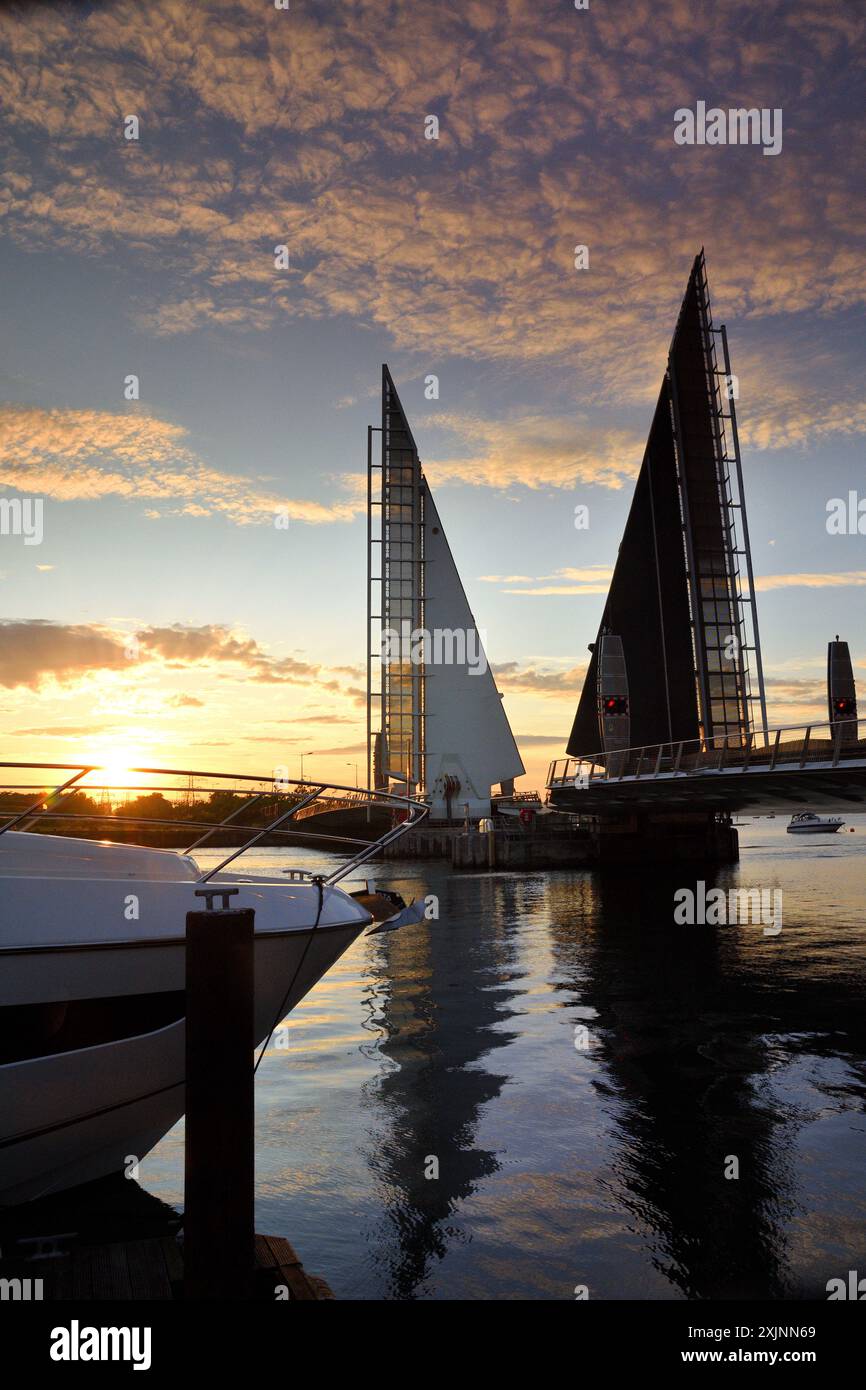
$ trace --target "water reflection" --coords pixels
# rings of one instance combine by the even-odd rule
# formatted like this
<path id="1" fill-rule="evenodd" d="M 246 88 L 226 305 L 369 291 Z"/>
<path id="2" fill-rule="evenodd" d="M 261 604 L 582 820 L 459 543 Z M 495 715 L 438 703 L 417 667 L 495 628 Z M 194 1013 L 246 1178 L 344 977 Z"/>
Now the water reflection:
<path id="1" fill-rule="evenodd" d="M 792 1180 L 785 1150 L 784 1121 L 762 1097 L 759 1079 L 773 1061 L 767 1035 L 779 1024 L 745 974 L 730 969 L 734 956 L 718 930 L 672 926 L 672 904 L 678 882 L 601 876 L 593 885 L 591 913 L 576 915 L 566 884 L 551 885 L 552 931 L 563 990 L 597 1012 L 589 1037 L 600 1073 L 593 1083 L 600 1096 L 616 1099 L 617 1154 L 606 1183 L 611 1200 L 625 1206 L 652 1235 L 649 1258 L 686 1297 L 778 1297 L 784 1292 L 784 1219 L 792 1213 Z"/>
<path id="2" fill-rule="evenodd" d="M 378 1025 L 385 1031 L 379 1052 L 390 1066 L 366 1089 L 374 1116 L 367 1159 L 381 1190 L 382 1216 L 372 1237 L 374 1257 L 386 1296 L 405 1299 L 424 1291 L 433 1263 L 443 1258 L 452 1242 L 461 1239 L 460 1224 L 452 1220 L 455 1211 L 499 1165 L 495 1152 L 476 1145 L 475 1134 L 480 1108 L 498 1096 L 508 1074 L 496 1070 L 493 1052 L 509 1045 L 518 1034 L 505 1026 L 520 995 L 516 922 L 520 885 L 513 880 L 477 878 L 460 884 L 446 879 L 440 886 L 440 920 L 385 938 L 378 964 L 385 989 Z"/>
<path id="3" fill-rule="evenodd" d="M 826 1297 L 826 1280 L 866 1268 L 866 1012 L 864 1008 L 866 831 L 837 844 L 805 846 L 765 823 L 742 834 L 743 862 L 707 883 L 784 888 L 784 930 L 769 938 L 759 926 L 677 927 L 672 921 L 673 893 L 690 879 L 589 873 L 453 875 L 441 863 L 383 864 L 374 873 L 406 894 L 438 894 L 440 920 L 359 942 L 291 1017 L 292 1049 L 270 1052 L 258 1075 L 257 1227 L 292 1239 L 308 1268 L 324 1274 L 340 1298 L 568 1298 L 585 1282 L 592 1298 Z M 152 1189 L 174 1196 L 180 1156 L 168 1139 L 151 1159 Z M 592 1046 L 575 1050 L 575 1026 L 587 1027 Z M 729 1155 L 739 1160 L 739 1179 L 724 1178 Z M 429 1156 L 439 1159 L 439 1178 L 424 1177 Z"/>
<path id="4" fill-rule="evenodd" d="M 682 927 L 672 921 L 673 894 L 689 876 L 566 874 L 445 880 L 442 921 L 396 937 L 380 958 L 382 1057 L 391 1065 L 367 1090 L 372 1135 L 366 1153 L 383 1211 L 367 1233 L 386 1297 L 463 1296 L 489 1276 L 486 1296 L 569 1295 L 571 1277 L 586 1278 L 599 1296 L 718 1298 L 823 1297 L 833 1246 L 836 1264 L 854 1267 L 864 1250 L 863 1127 L 849 1121 L 862 1113 L 864 1096 L 864 936 L 860 907 L 861 857 L 836 872 L 833 918 L 827 916 L 825 894 L 790 889 L 803 867 L 768 856 L 764 863 L 704 875 L 707 886 L 789 883 L 782 937 L 765 937 L 760 924 Z M 512 1107 L 496 1149 L 483 1143 L 485 1110 L 501 1113 L 506 1082 L 524 1087 L 523 1108 L 534 1126 L 533 1209 L 518 1211 L 507 1191 L 509 1161 L 530 1147 L 521 1113 Z M 455 1262 L 455 1249 L 468 1240 L 468 1212 L 512 1226 L 512 1267 L 506 1276 L 483 1247 Z M 844 1145 L 832 1163 L 814 1165 L 810 1150 L 831 1117 Z M 562 1018 L 589 1026 L 590 1047 L 566 1061 Z M 861 1173 L 844 1203 L 833 1191 L 834 1173 Z M 587 1091 L 568 1089 L 561 1076 L 570 1065 L 589 1080 Z M 533 1028 L 542 1035 L 526 1068 L 522 1051 Z M 424 1178 L 426 1156 L 440 1158 L 439 1181 Z M 456 1273 L 450 1282 L 436 1270 L 447 1254 Z"/>

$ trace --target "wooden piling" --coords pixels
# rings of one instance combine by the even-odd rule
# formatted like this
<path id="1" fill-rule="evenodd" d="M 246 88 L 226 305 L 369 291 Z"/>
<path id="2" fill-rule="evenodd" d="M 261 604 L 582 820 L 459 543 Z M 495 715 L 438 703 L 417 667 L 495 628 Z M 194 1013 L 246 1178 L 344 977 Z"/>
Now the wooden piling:
<path id="1" fill-rule="evenodd" d="M 184 1256 L 184 1296 L 188 1299 L 252 1299 L 254 1291 L 255 1252 L 254 1213 L 254 910 L 212 909 L 214 890 L 207 891 L 208 910 L 189 912 L 186 919 L 186 1095 Z"/>

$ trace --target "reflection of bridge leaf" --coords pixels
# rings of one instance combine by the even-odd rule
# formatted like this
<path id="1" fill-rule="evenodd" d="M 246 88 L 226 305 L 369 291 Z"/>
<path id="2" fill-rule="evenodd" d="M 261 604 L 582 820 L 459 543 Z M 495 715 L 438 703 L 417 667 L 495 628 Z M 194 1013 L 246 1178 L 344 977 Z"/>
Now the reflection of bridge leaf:
<path id="1" fill-rule="evenodd" d="M 501 1027 L 512 1014 L 512 1002 L 521 991 L 507 982 L 513 961 L 511 932 L 500 926 L 509 916 L 510 881 L 479 878 L 461 881 L 461 914 L 449 918 L 447 885 L 441 896 L 441 920 L 408 927 L 384 939 L 381 1023 L 387 1035 L 380 1054 L 394 1065 L 368 1089 L 372 1141 L 367 1160 L 382 1189 L 384 1213 L 370 1239 L 372 1255 L 389 1296 L 406 1299 L 421 1293 L 436 1263 L 456 1240 L 466 1239 L 460 1215 L 462 1203 L 500 1166 L 496 1153 L 476 1146 L 474 1136 L 482 1108 L 498 1096 L 506 1077 L 488 1069 L 491 1053 L 512 1043 L 518 1034 Z M 425 1161 L 431 1154 L 439 1159 L 439 1179 L 424 1177 Z"/>

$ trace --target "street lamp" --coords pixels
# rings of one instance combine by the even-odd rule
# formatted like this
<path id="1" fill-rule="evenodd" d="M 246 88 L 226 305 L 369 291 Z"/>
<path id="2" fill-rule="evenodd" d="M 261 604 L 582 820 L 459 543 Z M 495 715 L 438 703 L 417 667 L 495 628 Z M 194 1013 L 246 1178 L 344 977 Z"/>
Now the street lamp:
<path id="1" fill-rule="evenodd" d="M 304 781 L 304 769 L 303 765 L 305 756 L 310 756 L 310 751 L 300 753 L 300 779 L 303 784 Z"/>
<path id="2" fill-rule="evenodd" d="M 356 790 L 358 787 L 358 764 L 355 762 L 347 762 L 345 765 L 353 767 L 355 772 L 355 784 Z"/>

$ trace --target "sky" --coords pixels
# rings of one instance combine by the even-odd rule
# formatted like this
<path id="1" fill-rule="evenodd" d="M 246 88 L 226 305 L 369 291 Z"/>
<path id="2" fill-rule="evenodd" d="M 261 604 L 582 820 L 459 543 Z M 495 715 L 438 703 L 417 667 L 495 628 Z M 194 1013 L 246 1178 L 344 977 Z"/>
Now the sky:
<path id="1" fill-rule="evenodd" d="M 866 533 L 828 534 L 828 503 L 866 494 L 863 460 L 864 254 L 863 82 L 866 12 L 859 0 L 591 1 L 585 10 L 563 0 L 341 0 L 340 4 L 293 0 L 286 10 L 264 0 L 11 6 L 0 9 L 0 264 L 4 328 L 0 361 L 0 499 L 42 499 L 42 537 L 0 533 L 0 737 L 4 760 L 101 761 L 269 773 L 277 766 L 350 783 L 365 777 L 365 427 L 378 422 L 381 362 L 393 373 L 527 769 L 522 788 L 542 789 L 548 761 L 563 755 L 692 259 L 705 246 L 714 314 L 730 337 L 771 726 L 825 718 L 826 642 L 837 633 L 849 641 L 858 678 L 866 679 Z M 675 111 L 697 105 L 781 111 L 782 146 L 676 143 Z M 577 506 L 588 507 L 589 527 L 575 528 Z"/>

